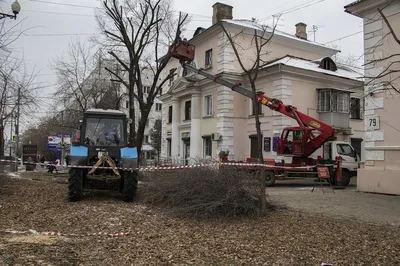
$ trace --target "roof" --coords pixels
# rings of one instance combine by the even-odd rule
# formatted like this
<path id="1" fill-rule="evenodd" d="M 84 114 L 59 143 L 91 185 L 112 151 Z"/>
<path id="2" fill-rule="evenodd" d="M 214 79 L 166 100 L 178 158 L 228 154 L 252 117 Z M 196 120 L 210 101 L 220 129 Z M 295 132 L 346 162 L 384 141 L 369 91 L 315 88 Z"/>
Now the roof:
<path id="1" fill-rule="evenodd" d="M 279 59 L 278 59 L 264 66 L 263 69 L 268 68 L 280 64 L 296 68 L 312 71 L 320 73 L 339 77 L 353 80 L 358 81 L 362 81 L 363 74 L 358 71 L 353 67 L 343 65 L 336 63 L 338 70 L 334 71 L 323 69 L 319 67 L 320 60 L 313 61 L 301 58 L 290 56 L 289 55 Z"/>
<path id="2" fill-rule="evenodd" d="M 226 23 L 235 25 L 248 28 L 251 29 L 264 30 L 262 29 L 266 27 L 265 26 L 251 20 L 239 19 L 234 19 L 230 20 L 221 20 Z M 324 45 L 310 40 L 307 40 L 296 37 L 294 34 L 290 34 L 286 32 L 275 29 L 274 35 L 275 33 L 275 35 L 284 37 L 296 40 L 297 41 L 301 42 L 318 46 L 323 48 L 332 50 L 337 51 L 337 50 Z M 272 34 L 273 28 L 267 26 L 267 31 L 271 32 Z"/>
<path id="3" fill-rule="evenodd" d="M 358 0 L 349 4 L 344 7 L 345 8 L 351 7 L 362 2 L 367 1 L 365 0 Z"/>
<path id="4" fill-rule="evenodd" d="M 125 113 L 119 110 L 107 109 L 96 109 L 92 108 L 94 109 L 89 109 L 85 111 L 85 113 L 94 114 L 100 114 L 117 115 L 125 115 Z"/>

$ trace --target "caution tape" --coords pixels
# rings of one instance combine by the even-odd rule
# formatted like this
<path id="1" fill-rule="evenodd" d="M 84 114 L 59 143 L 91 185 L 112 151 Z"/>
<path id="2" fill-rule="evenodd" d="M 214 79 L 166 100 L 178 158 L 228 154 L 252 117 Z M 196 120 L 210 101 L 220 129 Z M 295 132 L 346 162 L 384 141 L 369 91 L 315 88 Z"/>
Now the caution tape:
<path id="1" fill-rule="evenodd" d="M 30 229 L 26 231 L 6 230 L 5 233 L 14 234 L 31 234 L 36 235 L 57 236 L 78 237 L 98 236 L 109 237 L 121 237 L 126 236 L 130 234 L 129 232 L 119 232 L 115 233 L 99 232 L 82 234 L 64 233 L 63 233 L 52 231 L 39 232 L 35 230 L 31 229 Z"/>
<path id="2" fill-rule="evenodd" d="M 307 170 L 314 169 L 318 165 L 306 166 L 282 166 L 276 165 L 255 163 L 229 162 L 214 162 L 216 163 L 199 164 L 185 165 L 171 166 L 149 167 L 127 168 L 117 167 L 117 169 L 125 171 L 139 171 L 144 172 L 148 171 L 171 170 L 186 169 L 206 167 L 217 166 L 228 166 L 261 167 L 273 169 L 289 170 L 298 169 Z M 24 164 L 35 165 L 49 166 L 53 166 L 57 168 L 72 168 L 91 169 L 95 166 L 88 166 L 72 165 L 64 166 L 53 164 L 36 163 L 28 162 L 23 162 Z M 105 169 L 112 170 L 112 167 L 100 166 L 95 169 Z M 6 160 L 0 159 L 0 162 L 4 162 L 15 163 L 15 161 L 11 160 Z"/>

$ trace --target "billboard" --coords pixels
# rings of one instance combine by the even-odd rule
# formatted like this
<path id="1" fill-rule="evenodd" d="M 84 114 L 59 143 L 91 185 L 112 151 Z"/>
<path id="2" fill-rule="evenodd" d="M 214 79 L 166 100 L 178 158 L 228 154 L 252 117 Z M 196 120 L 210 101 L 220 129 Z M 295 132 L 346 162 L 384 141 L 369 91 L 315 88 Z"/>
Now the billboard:
<path id="1" fill-rule="evenodd" d="M 71 136 L 69 135 L 64 135 L 64 143 L 62 143 L 62 135 L 60 134 L 52 136 L 48 136 L 48 150 L 50 151 L 54 151 L 56 152 L 61 150 L 62 148 L 62 144 L 64 144 L 64 147 L 66 151 L 68 151 L 70 150 L 71 140 Z"/>
<path id="2" fill-rule="evenodd" d="M 37 162 L 37 145 L 23 145 L 22 148 L 22 159 L 24 162 L 28 161 L 29 158 L 31 158 L 33 162 Z"/>

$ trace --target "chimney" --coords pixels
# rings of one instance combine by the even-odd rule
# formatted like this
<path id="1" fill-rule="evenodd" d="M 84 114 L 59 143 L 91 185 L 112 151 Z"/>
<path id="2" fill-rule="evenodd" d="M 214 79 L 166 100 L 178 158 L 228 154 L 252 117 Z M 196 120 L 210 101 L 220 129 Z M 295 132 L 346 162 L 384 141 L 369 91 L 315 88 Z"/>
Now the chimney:
<path id="1" fill-rule="evenodd" d="M 296 37 L 300 38 L 301 39 L 307 40 L 307 34 L 306 29 L 307 25 L 304 23 L 300 22 L 295 25 L 296 27 Z"/>
<path id="2" fill-rule="evenodd" d="M 213 25 L 220 22 L 221 20 L 228 19 L 233 19 L 232 12 L 233 7 L 222 3 L 217 2 L 211 7 L 213 7 L 213 11 L 212 24 Z"/>

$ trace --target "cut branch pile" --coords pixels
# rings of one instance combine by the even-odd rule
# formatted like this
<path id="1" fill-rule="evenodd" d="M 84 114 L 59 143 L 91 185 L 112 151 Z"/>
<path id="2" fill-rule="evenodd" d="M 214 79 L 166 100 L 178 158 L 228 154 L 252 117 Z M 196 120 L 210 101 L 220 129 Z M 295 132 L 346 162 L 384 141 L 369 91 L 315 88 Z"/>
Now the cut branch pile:
<path id="1" fill-rule="evenodd" d="M 145 203 L 164 207 L 164 209 L 175 214 L 192 217 L 205 217 L 209 216 L 232 217 L 254 215 L 260 214 L 260 204 L 259 181 L 253 174 L 243 171 L 238 172 L 233 169 L 224 169 L 221 173 L 214 169 L 204 168 L 199 169 L 189 169 L 174 171 L 159 171 L 152 173 L 144 180 L 143 185 L 140 189 L 141 192 L 140 199 Z"/>

